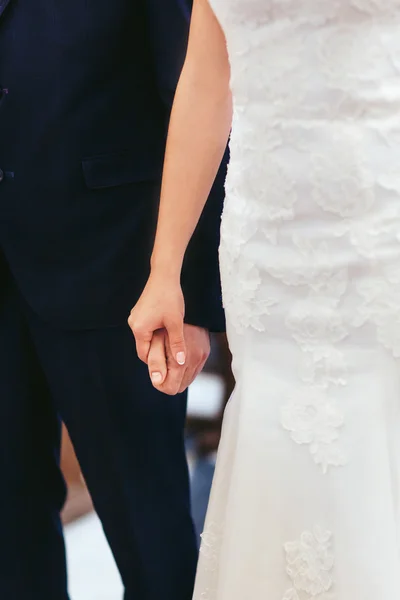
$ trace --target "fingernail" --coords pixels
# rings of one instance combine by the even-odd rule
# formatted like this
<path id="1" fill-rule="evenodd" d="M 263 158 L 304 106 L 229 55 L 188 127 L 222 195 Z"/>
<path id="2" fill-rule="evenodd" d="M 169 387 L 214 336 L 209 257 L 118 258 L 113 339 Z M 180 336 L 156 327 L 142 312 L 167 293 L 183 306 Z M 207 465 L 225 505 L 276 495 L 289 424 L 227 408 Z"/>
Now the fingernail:
<path id="1" fill-rule="evenodd" d="M 159 372 L 153 372 L 151 375 L 152 382 L 156 384 L 160 384 L 162 381 L 162 374 Z"/>
<path id="2" fill-rule="evenodd" d="M 181 352 L 177 353 L 176 359 L 179 365 L 184 365 L 186 359 L 185 354 L 184 352 Z"/>

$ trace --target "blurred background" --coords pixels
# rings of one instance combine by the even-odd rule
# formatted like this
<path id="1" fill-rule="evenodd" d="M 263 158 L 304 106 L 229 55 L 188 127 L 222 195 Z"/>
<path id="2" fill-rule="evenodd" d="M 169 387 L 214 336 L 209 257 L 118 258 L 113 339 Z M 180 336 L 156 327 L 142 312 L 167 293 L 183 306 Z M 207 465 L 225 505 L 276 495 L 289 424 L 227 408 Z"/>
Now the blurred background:
<path id="1" fill-rule="evenodd" d="M 62 459 L 62 468 L 68 487 L 68 498 L 63 512 L 69 571 L 69 583 L 71 600 L 122 600 L 122 585 L 99 521 L 93 509 L 90 497 L 85 485 L 68 433 L 64 427 L 63 434 Z M 188 461 L 191 475 L 193 516 L 198 536 L 202 531 L 214 470 L 216 454 L 220 437 L 223 412 L 235 384 L 231 370 L 231 357 L 225 335 L 218 334 L 211 337 L 211 355 L 205 369 L 190 388 L 189 392 L 188 413 L 186 433 Z"/>

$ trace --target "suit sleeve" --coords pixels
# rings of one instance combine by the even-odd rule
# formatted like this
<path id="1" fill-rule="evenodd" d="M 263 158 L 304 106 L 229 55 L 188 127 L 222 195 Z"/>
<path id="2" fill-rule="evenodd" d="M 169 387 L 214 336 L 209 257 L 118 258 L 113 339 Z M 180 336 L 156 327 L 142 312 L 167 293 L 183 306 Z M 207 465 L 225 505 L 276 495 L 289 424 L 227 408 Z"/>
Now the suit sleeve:
<path id="1" fill-rule="evenodd" d="M 227 152 L 222 164 L 204 211 L 187 251 L 182 274 L 182 286 L 185 298 L 187 323 L 203 327 L 215 332 L 225 331 L 225 320 L 222 301 L 218 253 L 220 237 L 220 223 L 224 197 L 224 186 L 228 156 Z M 166 108 L 166 119 L 168 120 L 172 105 L 176 87 L 186 54 L 191 8 L 191 0 L 147 0 L 147 14 L 151 45 L 154 58 L 154 67 L 160 96 Z"/>

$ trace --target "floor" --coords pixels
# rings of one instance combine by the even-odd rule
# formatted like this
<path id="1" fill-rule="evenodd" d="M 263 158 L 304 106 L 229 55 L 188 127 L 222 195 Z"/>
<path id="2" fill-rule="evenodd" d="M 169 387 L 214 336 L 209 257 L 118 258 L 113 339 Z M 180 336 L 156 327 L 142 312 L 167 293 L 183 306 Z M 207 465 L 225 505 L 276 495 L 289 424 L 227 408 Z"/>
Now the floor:
<path id="1" fill-rule="evenodd" d="M 92 514 L 71 525 L 66 528 L 66 541 L 69 572 L 69 585 L 71 600 L 122 600 L 123 589 L 117 569 L 103 533 L 101 525 L 96 515 Z"/>
<path id="2" fill-rule="evenodd" d="M 66 540 L 69 574 L 69 584 L 71 600 L 122 600 L 122 584 L 112 556 L 103 533 L 101 525 L 96 515 L 92 514 L 66 527 Z M 223 384 L 218 377 L 206 374 L 200 376 L 192 386 L 189 395 L 189 413 L 198 416 L 207 416 L 215 414 L 220 409 L 221 396 L 223 392 Z"/>

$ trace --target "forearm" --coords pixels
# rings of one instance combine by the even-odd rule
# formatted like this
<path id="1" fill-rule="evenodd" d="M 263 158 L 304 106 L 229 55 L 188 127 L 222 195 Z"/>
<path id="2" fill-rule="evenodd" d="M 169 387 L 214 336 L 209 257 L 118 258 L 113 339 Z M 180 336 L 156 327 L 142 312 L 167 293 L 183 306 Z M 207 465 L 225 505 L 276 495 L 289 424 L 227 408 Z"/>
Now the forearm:
<path id="1" fill-rule="evenodd" d="M 231 95 L 229 88 L 229 67 L 225 44 L 219 39 L 207 49 L 206 31 L 197 18 L 197 29 L 189 46 L 188 55 L 178 85 L 171 117 L 166 153 L 157 232 L 152 259 L 152 271 L 162 270 L 170 276 L 180 277 L 183 260 L 187 246 L 203 210 L 222 159 L 230 132 L 232 113 Z M 197 16 L 204 8 L 201 1 Z M 201 41 L 202 47 L 200 51 L 196 49 Z M 215 22 L 212 27 L 219 27 Z M 194 8 L 194 21 L 196 16 Z"/>

